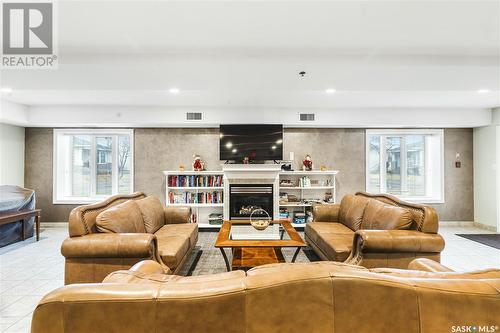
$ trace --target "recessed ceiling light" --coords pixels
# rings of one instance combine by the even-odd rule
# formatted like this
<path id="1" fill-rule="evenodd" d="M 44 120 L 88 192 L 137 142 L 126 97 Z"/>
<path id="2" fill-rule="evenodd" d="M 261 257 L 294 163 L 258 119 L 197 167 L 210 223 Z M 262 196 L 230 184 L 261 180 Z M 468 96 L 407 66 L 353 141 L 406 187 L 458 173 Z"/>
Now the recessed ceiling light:
<path id="1" fill-rule="evenodd" d="M 273 149 L 271 150 L 275 150 L 277 148 L 274 144 L 271 148 Z"/>
<path id="2" fill-rule="evenodd" d="M 282 139 L 278 139 L 276 142 L 278 144 L 280 144 L 284 141 Z"/>
<path id="3" fill-rule="evenodd" d="M 330 88 L 328 89 L 327 89 L 324 91 L 328 94 L 334 94 L 336 91 L 336 89 Z"/>
<path id="4" fill-rule="evenodd" d="M 8 95 L 12 93 L 12 89 L 10 88 L 4 87 L 6 88 L 1 88 L 0 91 L 3 95 L 4 94 Z"/>
<path id="5" fill-rule="evenodd" d="M 480 89 L 476 91 L 478 92 L 477 93 L 481 94 L 485 94 L 490 92 L 490 90 L 488 89 Z"/>
<path id="6" fill-rule="evenodd" d="M 236 147 L 235 149 L 234 147 L 232 150 L 232 153 L 236 153 L 237 151 Z"/>
<path id="7" fill-rule="evenodd" d="M 178 94 L 180 90 L 177 88 L 172 88 L 168 90 L 170 91 L 169 92 L 173 94 Z"/>
<path id="8" fill-rule="evenodd" d="M 233 145 L 232 142 L 227 142 L 225 146 L 227 146 L 225 147 L 229 149 L 232 148 Z"/>

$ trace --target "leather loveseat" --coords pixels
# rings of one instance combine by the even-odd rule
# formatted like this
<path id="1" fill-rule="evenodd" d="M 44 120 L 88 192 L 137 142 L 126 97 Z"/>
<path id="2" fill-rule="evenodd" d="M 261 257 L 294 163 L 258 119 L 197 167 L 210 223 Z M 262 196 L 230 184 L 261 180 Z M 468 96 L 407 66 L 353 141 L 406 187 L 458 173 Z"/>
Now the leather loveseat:
<path id="1" fill-rule="evenodd" d="M 197 224 L 191 223 L 191 207 L 177 206 L 164 207 L 156 197 L 147 197 L 143 192 L 137 192 L 129 195 L 117 195 L 95 204 L 79 206 L 71 212 L 69 220 L 69 237 L 62 244 L 61 251 L 65 259 L 65 284 L 99 282 L 110 273 L 117 270 L 129 268 L 141 260 L 150 259 L 157 261 L 166 273 L 178 272 L 181 268 L 191 250 L 195 247 L 198 237 Z"/>
<path id="2" fill-rule="evenodd" d="M 164 274 L 161 266 L 151 261 L 141 262 L 130 270 L 111 273 L 102 283 L 65 286 L 50 293 L 42 299 L 33 313 L 31 333 L 65 333 L 116 332 L 127 333 L 158 332 L 180 333 L 189 332 L 220 333 L 299 333 L 308 332 L 331 333 L 385 333 L 389 332 L 424 333 L 453 332 L 453 327 L 477 325 L 492 327 L 500 325 L 500 270 L 496 269 L 464 273 L 456 273 L 427 260 L 418 259 L 410 264 L 410 270 L 390 269 L 372 269 L 332 262 L 320 262 L 301 264 L 275 264 L 260 266 L 247 272 L 237 271 L 201 276 L 182 277 Z"/>
<path id="3" fill-rule="evenodd" d="M 314 205 L 313 210 L 313 222 L 307 224 L 305 230 L 305 239 L 309 246 L 324 260 L 337 261 L 364 266 L 369 268 L 376 267 L 406 268 L 411 261 L 416 258 L 427 258 L 440 262 L 440 253 L 444 248 L 444 240 L 438 233 L 438 217 L 434 208 L 427 206 L 405 202 L 393 196 L 384 194 L 371 194 L 363 192 L 359 192 L 354 195 L 345 195 L 340 204 L 324 205 Z"/>

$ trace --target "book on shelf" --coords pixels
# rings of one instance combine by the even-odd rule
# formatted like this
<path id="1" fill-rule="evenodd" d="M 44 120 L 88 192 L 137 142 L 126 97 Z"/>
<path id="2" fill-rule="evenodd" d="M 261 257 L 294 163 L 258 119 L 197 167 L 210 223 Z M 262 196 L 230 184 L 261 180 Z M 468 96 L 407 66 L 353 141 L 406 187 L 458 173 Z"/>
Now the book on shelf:
<path id="1" fill-rule="evenodd" d="M 306 214 L 301 212 L 298 212 L 294 213 L 293 223 L 296 224 L 302 224 L 306 223 Z"/>
<path id="2" fill-rule="evenodd" d="M 171 187 L 223 187 L 223 175 L 172 175 L 168 177 L 168 186 Z"/>
<path id="3" fill-rule="evenodd" d="M 168 193 L 169 199 L 169 204 L 219 204 L 223 202 L 223 194 L 217 190 L 213 192 L 204 192 L 198 193 L 188 192 L 178 193 L 170 192 Z"/>
<path id="4" fill-rule="evenodd" d="M 223 214 L 219 213 L 210 213 L 208 219 L 208 223 L 211 225 L 222 225 L 223 223 Z"/>

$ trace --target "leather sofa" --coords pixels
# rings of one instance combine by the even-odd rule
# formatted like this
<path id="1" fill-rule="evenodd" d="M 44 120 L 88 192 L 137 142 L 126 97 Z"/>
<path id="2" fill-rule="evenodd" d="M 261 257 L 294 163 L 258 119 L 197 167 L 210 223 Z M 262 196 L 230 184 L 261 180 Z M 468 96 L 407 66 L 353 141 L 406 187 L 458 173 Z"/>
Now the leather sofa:
<path id="1" fill-rule="evenodd" d="M 340 204 L 313 205 L 313 221 L 307 224 L 305 230 L 305 239 L 307 243 L 319 256 L 323 260 L 336 261 L 359 265 L 370 268 L 379 267 L 406 268 L 411 261 L 416 258 L 428 258 L 440 262 L 440 253 L 444 248 L 444 240 L 438 233 L 438 217 L 434 208 L 427 206 L 405 202 L 393 196 L 385 194 L 371 194 L 364 192 L 359 192 L 354 195 L 345 195 Z"/>
<path id="2" fill-rule="evenodd" d="M 332 262 L 319 262 L 300 264 L 275 264 L 260 266 L 246 272 L 242 270 L 211 275 L 183 277 L 164 274 L 162 265 L 152 261 L 141 262 L 128 271 L 118 271 L 107 276 L 103 283 L 65 286 L 50 293 L 41 300 L 33 313 L 31 333 L 139 332 L 270 333 L 328 332 L 335 333 L 385 333 L 389 332 L 426 333 L 453 332 L 453 327 L 475 325 L 493 326 L 500 325 L 500 270 L 494 269 L 464 273 L 457 273 L 424 259 L 418 259 L 410 264 L 411 270 L 389 269 L 372 269 Z"/>
<path id="3" fill-rule="evenodd" d="M 143 192 L 137 192 L 129 195 L 117 195 L 95 204 L 80 206 L 72 210 L 69 219 L 69 237 L 62 243 L 61 252 L 65 259 L 65 284 L 101 282 L 110 273 L 117 270 L 129 268 L 139 261 L 150 259 L 157 261 L 165 273 L 175 273 L 179 271 L 191 250 L 195 247 L 198 237 L 198 229 L 196 224 L 191 223 L 191 207 L 178 206 L 163 207 L 158 199 L 154 197 L 147 197 Z"/>

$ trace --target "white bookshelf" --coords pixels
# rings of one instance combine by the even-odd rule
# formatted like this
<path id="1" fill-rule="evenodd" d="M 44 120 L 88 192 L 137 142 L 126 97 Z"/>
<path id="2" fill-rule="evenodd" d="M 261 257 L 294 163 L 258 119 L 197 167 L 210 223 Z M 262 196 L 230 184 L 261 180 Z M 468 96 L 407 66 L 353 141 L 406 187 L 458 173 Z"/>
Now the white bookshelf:
<path id="1" fill-rule="evenodd" d="M 297 212 L 302 212 L 304 213 L 312 207 L 312 203 L 304 202 L 308 200 L 322 200 L 325 196 L 327 192 L 331 192 L 333 201 L 332 203 L 336 203 L 336 176 L 339 171 L 335 170 L 314 170 L 310 171 L 284 171 L 280 172 L 280 184 L 283 179 L 292 180 L 293 186 L 280 186 L 280 192 L 297 195 L 299 202 L 280 203 L 278 207 L 287 209 L 290 215 L 290 220 L 293 221 L 293 215 Z M 310 186 L 299 186 L 299 178 L 306 176 L 315 183 Z M 304 228 L 306 224 L 299 224 L 291 223 L 296 228 Z"/>
<path id="2" fill-rule="evenodd" d="M 196 195 L 200 193 L 213 192 L 220 192 L 223 198 L 223 185 L 219 186 L 169 186 L 169 177 L 174 176 L 223 176 L 223 171 L 163 171 L 165 178 L 165 204 L 168 206 L 188 206 L 192 208 L 193 213 L 196 217 L 198 227 L 210 229 L 219 229 L 221 225 L 212 225 L 208 223 L 208 216 L 212 213 L 218 213 L 222 214 L 222 210 L 224 205 L 223 203 L 170 203 L 170 193 L 181 193 L 190 192 Z"/>
<path id="3" fill-rule="evenodd" d="M 279 208 L 287 208 L 291 214 L 297 211 L 305 212 L 312 207 L 312 203 L 305 203 L 301 200 L 314 199 L 321 199 L 328 192 L 332 192 L 333 202 L 336 203 L 336 176 L 339 172 L 335 170 L 327 170 L 323 171 L 317 170 L 311 171 L 283 171 L 279 172 L 279 179 L 291 179 L 295 186 L 279 186 L 279 192 L 289 192 L 298 196 L 300 202 L 296 203 L 292 202 L 288 203 L 279 204 Z M 167 206 L 190 206 L 196 216 L 198 227 L 209 229 L 219 229 L 221 225 L 212 225 L 208 223 L 208 216 L 212 213 L 223 213 L 224 203 L 170 203 L 169 198 L 169 192 L 178 193 L 191 192 L 195 194 L 206 192 L 220 192 L 224 198 L 224 185 L 218 186 L 169 186 L 169 176 L 224 176 L 224 171 L 163 171 L 166 186 L 165 191 L 165 202 Z M 313 180 L 318 180 L 319 183 L 311 186 L 296 186 L 300 178 L 306 176 Z M 304 228 L 306 224 L 299 224 L 291 223 L 296 228 Z M 328 179 L 330 185 L 323 185 Z"/>

